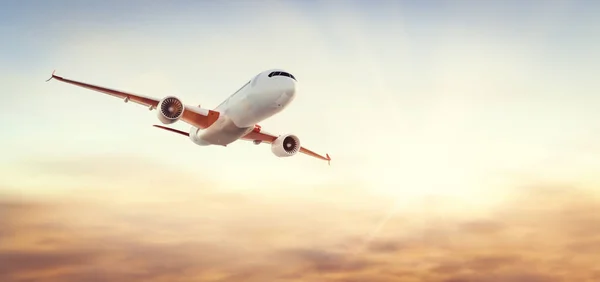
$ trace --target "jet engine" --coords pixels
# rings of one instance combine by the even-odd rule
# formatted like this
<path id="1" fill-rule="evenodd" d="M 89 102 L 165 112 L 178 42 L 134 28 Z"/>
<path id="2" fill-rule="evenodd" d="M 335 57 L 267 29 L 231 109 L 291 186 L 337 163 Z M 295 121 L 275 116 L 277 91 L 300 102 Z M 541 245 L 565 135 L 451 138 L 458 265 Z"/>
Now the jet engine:
<path id="1" fill-rule="evenodd" d="M 169 96 L 162 99 L 157 106 L 158 113 L 157 114 L 159 120 L 164 124 L 171 124 L 179 120 L 183 116 L 184 110 L 184 106 L 181 100 L 173 96 Z"/>
<path id="2" fill-rule="evenodd" d="M 287 135 L 279 136 L 272 144 L 271 149 L 274 154 L 279 157 L 287 157 L 292 156 L 299 152 L 300 148 L 300 141 L 298 137 L 290 134 L 291 135 Z"/>

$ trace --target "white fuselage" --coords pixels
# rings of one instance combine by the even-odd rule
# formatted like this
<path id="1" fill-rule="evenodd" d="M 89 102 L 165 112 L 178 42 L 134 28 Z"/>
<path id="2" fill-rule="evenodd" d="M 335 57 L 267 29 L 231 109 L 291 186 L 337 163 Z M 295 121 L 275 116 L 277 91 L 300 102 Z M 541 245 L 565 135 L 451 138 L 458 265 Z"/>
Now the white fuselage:
<path id="1" fill-rule="evenodd" d="M 203 130 L 193 127 L 190 130 L 190 139 L 195 143 L 202 146 L 211 145 L 220 145 L 225 146 L 237 140 L 254 129 L 255 125 L 264 120 L 278 113 L 288 106 L 294 98 L 296 94 L 296 79 L 287 72 L 277 69 L 262 72 L 258 74 L 213 110 L 220 112 L 218 120 L 209 127 Z"/>

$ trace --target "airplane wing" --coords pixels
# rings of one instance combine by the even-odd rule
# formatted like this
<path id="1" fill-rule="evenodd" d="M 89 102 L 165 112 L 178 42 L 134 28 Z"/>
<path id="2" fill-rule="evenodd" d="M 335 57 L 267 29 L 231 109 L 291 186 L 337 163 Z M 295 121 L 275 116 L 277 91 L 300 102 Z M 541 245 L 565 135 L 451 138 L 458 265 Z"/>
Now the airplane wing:
<path id="1" fill-rule="evenodd" d="M 270 144 L 274 142 L 278 137 L 272 134 L 265 132 L 261 130 L 260 126 L 255 126 L 254 130 L 242 137 L 242 139 L 249 140 L 258 140 Z M 300 153 L 326 161 L 330 164 L 331 158 L 327 153 L 323 156 L 301 146 Z"/>
<path id="2" fill-rule="evenodd" d="M 242 139 L 251 141 L 258 140 L 270 144 L 278 137 L 271 134 L 260 131 L 260 127 L 257 126 L 253 131 L 242 137 Z M 327 154 L 323 156 L 316 153 L 301 146 L 300 151 L 302 153 L 326 161 L 330 164 L 331 159 L 329 155 Z M 155 127 L 159 128 L 179 134 L 186 136 L 189 136 L 189 133 L 185 132 L 175 129 L 159 125 L 152 125 Z"/>
<path id="3" fill-rule="evenodd" d="M 70 84 L 85 88 L 106 94 L 122 99 L 126 102 L 130 101 L 147 107 L 151 110 L 156 109 L 156 108 L 160 102 L 160 99 L 153 98 L 103 87 L 90 84 L 69 79 L 53 74 L 47 81 L 54 79 Z M 184 113 L 181 119 L 182 120 L 187 123 L 198 128 L 205 129 L 214 123 L 219 118 L 219 112 L 206 109 L 198 108 L 199 107 L 185 105 Z"/>

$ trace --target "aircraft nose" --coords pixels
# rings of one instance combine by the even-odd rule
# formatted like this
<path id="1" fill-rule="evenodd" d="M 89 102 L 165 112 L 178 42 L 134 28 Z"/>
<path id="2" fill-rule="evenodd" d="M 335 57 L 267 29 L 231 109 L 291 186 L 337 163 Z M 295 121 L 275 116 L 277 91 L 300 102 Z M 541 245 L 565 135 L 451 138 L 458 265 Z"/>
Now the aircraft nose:
<path id="1" fill-rule="evenodd" d="M 275 105 L 280 108 L 285 106 L 289 104 L 292 100 L 294 100 L 296 92 L 296 83 L 293 79 L 289 79 L 285 78 L 287 79 L 281 81 L 280 87 L 277 96 L 277 100 Z"/>
<path id="2" fill-rule="evenodd" d="M 285 87 L 285 95 L 289 97 L 293 97 L 296 93 L 297 85 L 296 81 L 292 79 L 286 79 L 287 81 Z"/>

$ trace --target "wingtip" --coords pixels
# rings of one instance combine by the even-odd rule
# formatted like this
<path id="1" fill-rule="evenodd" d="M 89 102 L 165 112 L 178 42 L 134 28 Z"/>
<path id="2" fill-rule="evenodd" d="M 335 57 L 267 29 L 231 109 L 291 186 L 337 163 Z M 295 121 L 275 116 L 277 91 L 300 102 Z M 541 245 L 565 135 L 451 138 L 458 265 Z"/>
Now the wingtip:
<path id="1" fill-rule="evenodd" d="M 55 77 L 55 70 L 53 70 L 53 71 L 50 78 L 45 81 L 47 82 L 51 80 L 51 79 Z"/>
<path id="2" fill-rule="evenodd" d="M 328 163 L 329 166 L 331 162 L 331 156 L 330 158 L 329 154 L 326 154 L 327 159 Z"/>

